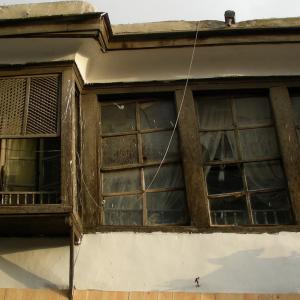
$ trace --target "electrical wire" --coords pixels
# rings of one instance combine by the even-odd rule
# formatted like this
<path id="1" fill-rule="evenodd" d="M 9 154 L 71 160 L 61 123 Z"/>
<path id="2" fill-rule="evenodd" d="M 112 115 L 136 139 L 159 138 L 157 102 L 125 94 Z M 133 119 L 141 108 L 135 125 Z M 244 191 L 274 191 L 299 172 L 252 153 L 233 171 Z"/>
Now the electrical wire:
<path id="1" fill-rule="evenodd" d="M 191 72 L 194 59 L 198 36 L 199 30 L 199 20 L 197 23 L 195 38 L 194 40 L 192 53 L 189 66 L 185 84 L 182 97 L 180 103 L 175 123 L 173 129 L 173 130 L 166 148 L 165 152 L 157 169 L 152 179 L 146 188 L 144 192 L 144 193 L 148 191 L 151 187 L 157 177 L 162 166 L 166 158 L 168 153 L 174 136 L 177 128 L 183 105 L 188 85 Z"/>

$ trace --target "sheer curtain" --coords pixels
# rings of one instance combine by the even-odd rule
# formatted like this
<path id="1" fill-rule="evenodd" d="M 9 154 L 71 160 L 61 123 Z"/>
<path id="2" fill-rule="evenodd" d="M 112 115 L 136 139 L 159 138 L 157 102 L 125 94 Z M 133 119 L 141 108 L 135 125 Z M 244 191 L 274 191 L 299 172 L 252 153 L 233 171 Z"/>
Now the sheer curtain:
<path id="1" fill-rule="evenodd" d="M 242 156 L 238 158 L 236 152 L 235 136 L 233 131 L 220 129 L 225 129 L 233 128 L 232 115 L 228 102 L 221 99 L 219 100 L 213 100 L 199 101 L 199 119 L 201 129 L 220 130 L 201 133 L 201 141 L 204 161 L 225 161 L 237 159 L 250 160 L 269 158 L 277 158 L 279 154 L 275 130 L 271 127 L 239 130 L 239 139 Z M 282 169 L 279 162 L 275 161 L 265 161 L 257 163 L 245 163 L 244 165 L 249 189 L 259 189 L 263 188 L 283 186 L 284 178 Z M 263 108 L 258 101 L 254 101 L 256 105 L 250 105 L 248 100 L 247 110 L 244 114 L 244 120 L 240 119 L 241 122 L 254 126 L 261 121 L 254 117 L 261 115 L 262 107 L 265 111 L 266 102 L 261 101 Z M 227 167 L 223 165 L 219 172 L 218 180 L 223 181 L 225 175 L 223 170 Z M 210 167 L 205 168 L 205 176 L 209 173 Z M 239 104 L 240 108 L 243 100 L 242 99 Z"/>
<path id="2" fill-rule="evenodd" d="M 227 101 L 223 99 L 217 100 L 211 100 L 199 101 L 199 114 L 200 128 L 206 130 L 215 130 L 217 131 L 202 132 L 201 136 L 202 152 L 203 158 L 205 162 L 210 161 L 226 161 L 236 159 L 236 152 L 234 132 L 230 130 L 223 130 L 233 128 L 232 113 Z M 224 172 L 220 170 L 219 180 L 224 180 Z M 205 168 L 205 176 L 210 172 L 210 167 Z"/>

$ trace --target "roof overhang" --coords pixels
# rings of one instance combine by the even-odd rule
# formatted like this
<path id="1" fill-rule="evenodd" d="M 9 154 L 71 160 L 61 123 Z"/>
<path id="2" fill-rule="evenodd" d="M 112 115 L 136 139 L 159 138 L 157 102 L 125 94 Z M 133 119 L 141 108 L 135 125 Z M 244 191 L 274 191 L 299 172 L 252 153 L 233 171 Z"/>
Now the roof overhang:
<path id="1" fill-rule="evenodd" d="M 93 38 L 97 41 L 102 51 L 139 49 L 150 48 L 183 47 L 193 46 L 196 33 L 198 30 L 197 46 L 215 46 L 272 43 L 296 43 L 300 42 L 300 18 L 260 20 L 241 22 L 230 27 L 226 26 L 224 22 L 216 21 L 206 21 L 192 22 L 182 21 L 162 22 L 138 24 L 118 25 L 112 25 L 107 14 L 99 12 L 87 12 L 87 13 L 63 15 L 58 15 L 34 17 L 14 19 L 4 19 L 0 20 L 0 38 L 18 38 L 22 37 L 55 38 L 59 37 L 64 38 Z"/>

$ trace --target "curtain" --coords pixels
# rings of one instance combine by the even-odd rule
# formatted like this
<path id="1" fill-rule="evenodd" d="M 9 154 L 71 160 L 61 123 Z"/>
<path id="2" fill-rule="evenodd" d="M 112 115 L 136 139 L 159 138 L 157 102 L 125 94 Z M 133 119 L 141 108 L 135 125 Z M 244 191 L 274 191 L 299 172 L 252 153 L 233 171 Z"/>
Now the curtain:
<path id="1" fill-rule="evenodd" d="M 244 166 L 249 189 L 259 189 L 263 188 L 284 186 L 284 178 L 282 169 L 280 163 L 275 160 L 279 153 L 275 130 L 271 126 L 266 128 L 246 129 L 239 130 L 239 139 L 242 157 L 238 159 L 248 160 L 266 158 L 274 158 L 274 161 L 266 161 L 258 163 L 245 163 Z M 225 161 L 237 159 L 236 143 L 236 139 L 233 131 L 220 129 L 233 127 L 232 122 L 232 114 L 228 101 L 223 99 L 216 100 L 212 100 L 200 101 L 198 103 L 200 129 L 212 129 L 217 131 L 201 132 L 201 140 L 204 162 L 213 161 Z M 261 115 L 261 110 L 266 111 L 266 102 L 255 101 L 255 105 L 249 105 L 249 101 L 247 101 L 247 113 L 239 114 L 240 117 L 245 115 L 245 119 L 240 118 L 241 124 L 247 117 L 247 124 L 253 126 L 261 124 L 264 116 L 260 116 L 259 121 L 257 117 Z M 226 165 L 223 165 L 219 172 L 218 181 L 224 180 Z M 239 104 L 236 108 L 242 107 L 243 100 L 239 100 Z M 205 176 L 209 173 L 210 167 L 205 168 Z M 257 116 L 252 118 L 250 116 Z"/>

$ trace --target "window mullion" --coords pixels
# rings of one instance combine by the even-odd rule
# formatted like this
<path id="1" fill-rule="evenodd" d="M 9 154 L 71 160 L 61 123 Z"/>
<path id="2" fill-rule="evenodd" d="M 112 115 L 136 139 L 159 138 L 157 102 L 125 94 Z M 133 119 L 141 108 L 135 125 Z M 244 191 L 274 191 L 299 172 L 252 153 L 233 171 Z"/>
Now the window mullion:
<path id="1" fill-rule="evenodd" d="M 29 77 L 27 78 L 26 87 L 26 95 L 25 99 L 24 114 L 23 119 L 22 134 L 25 135 L 26 133 L 27 124 L 28 114 L 29 103 L 30 95 L 30 84 L 31 78 Z"/>
<path id="2" fill-rule="evenodd" d="M 231 108 L 233 119 L 234 130 L 236 142 L 238 158 L 241 162 L 243 159 L 241 145 L 239 135 L 239 131 L 236 114 L 236 111 L 234 103 L 234 97 L 230 99 Z M 247 209 L 250 223 L 254 225 L 253 211 L 252 213 L 250 198 L 250 194 L 248 191 L 248 186 L 245 173 L 244 163 L 240 163 L 240 167 L 242 168 L 242 176 L 245 194 L 246 200 Z"/>
<path id="3" fill-rule="evenodd" d="M 299 183 L 300 173 L 300 154 L 298 140 L 293 115 L 293 110 L 288 90 L 285 86 L 280 86 L 278 87 L 274 87 L 270 89 L 270 97 L 277 131 L 278 139 L 281 151 L 283 164 L 284 166 L 291 198 L 296 223 L 300 224 L 300 187 Z"/>
<path id="4" fill-rule="evenodd" d="M 139 164 L 143 164 L 143 156 L 142 141 L 141 128 L 140 113 L 140 109 L 139 104 L 140 103 L 136 102 L 136 122 L 138 150 L 138 160 Z M 141 195 L 137 195 L 137 196 L 141 202 L 142 200 L 143 220 L 143 225 L 147 225 L 147 212 L 146 201 L 146 197 L 145 188 L 146 190 L 145 183 L 144 172 L 144 168 L 140 168 L 140 179 L 141 187 L 142 191 L 143 191 Z"/>

